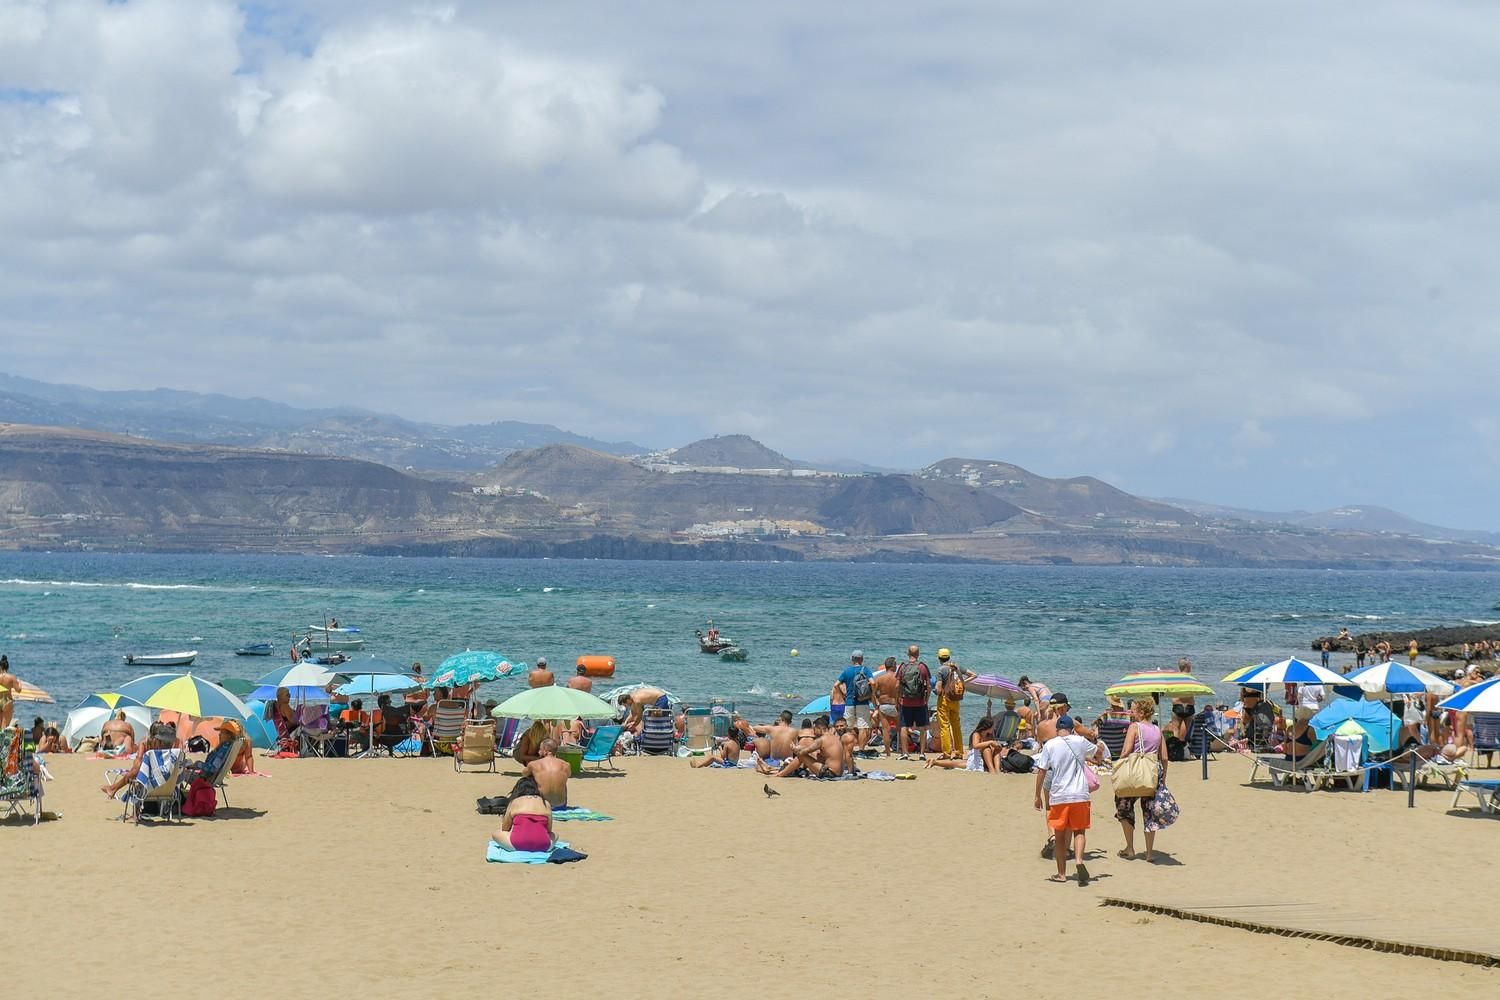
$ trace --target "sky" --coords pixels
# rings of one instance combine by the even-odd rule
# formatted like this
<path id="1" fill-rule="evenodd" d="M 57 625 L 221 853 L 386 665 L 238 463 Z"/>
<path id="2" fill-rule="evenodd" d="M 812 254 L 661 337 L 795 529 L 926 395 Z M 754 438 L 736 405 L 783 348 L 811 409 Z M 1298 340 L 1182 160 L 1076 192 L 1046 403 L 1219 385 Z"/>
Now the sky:
<path id="1" fill-rule="evenodd" d="M 362 0 L 244 3 L 221 0 L 0 0 L 0 369 L 105 389 L 168 387 L 367 408 L 446 423 L 528 420 L 663 447 L 715 433 L 748 433 L 787 454 L 911 469 L 948 456 L 1008 460 L 1048 475 L 1096 475 L 1134 492 L 1275 510 L 1378 503 L 1439 524 L 1500 530 L 1493 497 L 1500 493 L 1500 273 L 1500 16 L 1488 2 L 1208 5 L 1187 0 L 814 4 L 486 2 L 427 5 Z"/>

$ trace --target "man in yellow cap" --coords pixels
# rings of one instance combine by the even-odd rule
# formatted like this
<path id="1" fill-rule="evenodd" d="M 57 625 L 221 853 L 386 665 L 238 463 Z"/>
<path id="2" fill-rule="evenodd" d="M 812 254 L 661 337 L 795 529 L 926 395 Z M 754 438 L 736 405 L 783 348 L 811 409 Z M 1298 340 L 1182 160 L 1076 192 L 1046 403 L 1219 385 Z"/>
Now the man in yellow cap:
<path id="1" fill-rule="evenodd" d="M 966 683 L 973 680 L 977 675 L 965 669 L 952 660 L 950 649 L 943 648 L 938 651 L 939 666 L 936 679 L 938 696 L 936 719 L 942 759 L 962 759 L 966 750 L 960 714 L 960 709 Z"/>

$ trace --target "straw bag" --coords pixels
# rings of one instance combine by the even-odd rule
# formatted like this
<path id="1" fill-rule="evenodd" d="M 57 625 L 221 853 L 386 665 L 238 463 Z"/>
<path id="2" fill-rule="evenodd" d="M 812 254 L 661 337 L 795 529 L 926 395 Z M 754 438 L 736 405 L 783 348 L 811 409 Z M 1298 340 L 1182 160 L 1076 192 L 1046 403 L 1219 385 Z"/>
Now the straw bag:
<path id="1" fill-rule="evenodd" d="M 1134 752 L 1121 758 L 1115 765 L 1113 771 L 1114 794 L 1118 797 L 1125 798 L 1155 796 L 1160 770 L 1160 764 L 1155 753 Z"/>

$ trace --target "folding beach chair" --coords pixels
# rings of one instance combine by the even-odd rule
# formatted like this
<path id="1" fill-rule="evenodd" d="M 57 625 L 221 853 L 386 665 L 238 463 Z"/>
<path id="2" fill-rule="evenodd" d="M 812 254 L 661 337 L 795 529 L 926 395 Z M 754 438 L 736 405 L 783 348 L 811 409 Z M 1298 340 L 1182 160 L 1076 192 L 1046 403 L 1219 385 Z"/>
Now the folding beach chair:
<path id="1" fill-rule="evenodd" d="M 183 755 L 178 749 L 148 750 L 143 755 L 138 775 L 123 791 L 124 810 L 122 814 L 122 821 L 133 817 L 138 826 L 149 807 L 155 807 L 156 817 L 169 820 L 174 813 L 181 820 Z"/>
<path id="2" fill-rule="evenodd" d="M 1485 713 L 1477 713 L 1472 716 L 1473 744 L 1476 766 L 1481 753 L 1485 755 L 1485 768 L 1492 767 L 1494 754 L 1500 753 L 1500 715 Z"/>
<path id="3" fill-rule="evenodd" d="M 670 755 L 675 753 L 677 741 L 674 722 L 670 709 L 653 707 L 644 710 L 640 735 L 637 741 L 637 754 Z"/>
<path id="4" fill-rule="evenodd" d="M 1098 722 L 1097 730 L 1099 739 L 1103 742 L 1109 750 L 1111 759 L 1118 760 L 1123 754 L 1123 747 L 1128 731 L 1130 723 L 1124 720 L 1112 719 L 1103 719 Z"/>
<path id="5" fill-rule="evenodd" d="M 994 740 L 1003 745 L 1013 744 L 1017 739 L 1019 732 L 1021 720 L 1020 714 L 1012 710 L 1007 710 L 1000 713 L 995 719 Z"/>
<path id="6" fill-rule="evenodd" d="M 683 747 L 689 754 L 696 755 L 706 754 L 712 751 L 715 745 L 715 728 L 710 709 L 702 708 L 694 708 L 686 710 L 685 729 Z"/>
<path id="7" fill-rule="evenodd" d="M 465 701 L 454 699 L 445 699 L 436 704 L 433 718 L 429 727 L 428 738 L 435 753 L 451 753 L 460 736 L 466 732 L 465 724 L 467 707 Z M 491 742 L 493 742 L 493 721 L 490 722 Z"/>
<path id="8" fill-rule="evenodd" d="M 461 730 L 461 745 L 454 748 L 453 757 L 455 771 L 462 772 L 464 765 L 487 768 L 490 772 L 496 771 L 495 734 L 495 721 L 491 720 L 464 723 Z"/>
<path id="9" fill-rule="evenodd" d="M 298 725 L 295 731 L 299 756 L 304 757 L 328 757 L 328 746 L 336 736 L 331 723 L 326 705 L 304 705 L 299 708 L 297 716 Z"/>
<path id="10" fill-rule="evenodd" d="M 234 764 L 249 743 L 246 737 L 240 737 L 234 741 L 230 748 L 227 756 L 216 773 L 205 777 L 217 794 L 222 793 L 225 808 L 228 806 L 227 789 L 227 783 L 232 771 Z"/>
<path id="11" fill-rule="evenodd" d="M 1462 761 L 1450 761 L 1440 755 L 1428 760 L 1419 760 L 1416 771 L 1416 780 L 1419 787 L 1426 787 L 1430 781 L 1437 781 L 1446 789 L 1456 789 L 1458 783 L 1467 777 L 1468 767 Z M 1391 772 L 1398 786 L 1406 788 L 1411 778 L 1409 767 L 1405 761 L 1397 761 L 1391 765 Z"/>
<path id="12" fill-rule="evenodd" d="M 28 803 L 31 810 L 34 825 L 41 821 L 43 791 L 40 769 L 31 750 L 26 747 L 19 731 L 8 728 L 0 732 L 0 807 L 6 816 L 25 816 Z"/>
<path id="13" fill-rule="evenodd" d="M 1305 780 L 1309 789 L 1332 788 L 1335 783 L 1343 782 L 1349 790 L 1354 790 L 1363 785 L 1366 773 L 1362 766 L 1365 743 L 1363 736 L 1349 735 L 1335 735 L 1323 744 L 1330 747 L 1329 752 L 1324 755 L 1323 766 L 1310 769 Z"/>
<path id="14" fill-rule="evenodd" d="M 607 764 L 611 769 L 615 769 L 612 759 L 613 753 L 623 731 L 621 724 L 602 726 L 593 733 L 581 759 L 585 763 L 593 762 L 602 765 Z"/>
<path id="15" fill-rule="evenodd" d="M 508 718 L 503 721 L 503 725 L 496 738 L 495 750 L 496 756 L 511 756 L 516 742 L 521 732 L 520 724 L 522 720 L 515 718 Z"/>
<path id="16" fill-rule="evenodd" d="M 1500 810 L 1500 779 L 1464 779 L 1457 782 L 1454 797 L 1450 809 L 1457 809 L 1462 796 L 1466 794 L 1476 797 L 1477 803 L 1485 814 L 1493 814 Z"/>

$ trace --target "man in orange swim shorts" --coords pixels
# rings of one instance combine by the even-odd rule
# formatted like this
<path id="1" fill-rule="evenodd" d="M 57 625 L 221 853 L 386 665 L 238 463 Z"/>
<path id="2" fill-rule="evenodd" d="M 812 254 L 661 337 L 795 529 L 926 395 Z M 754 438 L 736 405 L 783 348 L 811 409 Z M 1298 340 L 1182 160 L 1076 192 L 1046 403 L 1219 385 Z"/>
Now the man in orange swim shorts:
<path id="1" fill-rule="evenodd" d="M 1091 824 L 1091 796 L 1085 764 L 1094 747 L 1091 742 L 1077 735 L 1073 718 L 1065 714 L 1056 720 L 1057 736 L 1046 742 L 1034 768 L 1036 773 L 1034 808 L 1042 811 L 1044 786 L 1049 792 L 1048 825 L 1053 830 L 1058 849 L 1054 851 L 1057 872 L 1049 881 L 1066 883 L 1067 846 L 1071 843 L 1079 885 L 1086 886 L 1091 878 L 1084 861 L 1086 833 Z"/>

